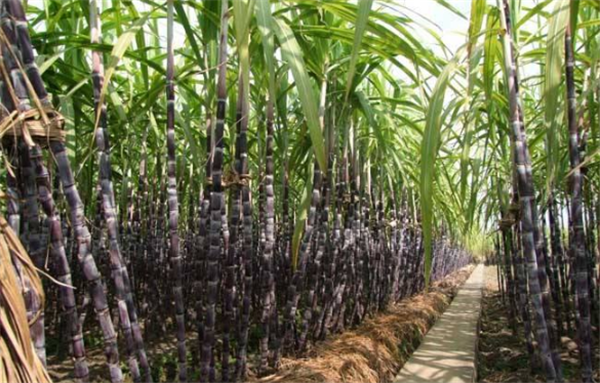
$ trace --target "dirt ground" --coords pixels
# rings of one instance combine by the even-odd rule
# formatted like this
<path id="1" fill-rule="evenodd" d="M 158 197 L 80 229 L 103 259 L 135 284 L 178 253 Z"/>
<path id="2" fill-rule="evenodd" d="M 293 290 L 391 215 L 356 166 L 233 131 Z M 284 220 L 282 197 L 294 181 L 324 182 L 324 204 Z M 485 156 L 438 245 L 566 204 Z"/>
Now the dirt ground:
<path id="1" fill-rule="evenodd" d="M 518 324 L 517 336 L 513 336 L 509 326 L 508 317 L 508 308 L 504 306 L 498 286 L 497 276 L 495 267 L 486 267 L 486 286 L 483 297 L 478 360 L 478 374 L 479 382 L 542 382 L 546 381 L 541 368 L 537 362 L 530 370 L 530 358 L 527 351 L 525 338 L 522 323 Z M 570 382 L 580 381 L 578 352 L 576 343 L 568 337 L 562 337 L 562 344 L 561 357 L 563 364 L 563 373 L 565 381 Z M 600 370 L 597 363 L 600 358 L 598 342 L 593 345 L 595 354 L 594 363 L 594 381 L 600 381 Z"/>
<path id="2" fill-rule="evenodd" d="M 307 354 L 298 358 L 283 358 L 278 372 L 259 380 L 250 372 L 247 380 L 255 382 L 365 382 L 374 383 L 391 381 L 418 346 L 426 333 L 448 306 L 473 269 L 470 265 L 433 284 L 429 292 L 419 294 L 390 306 L 387 310 L 378 314 L 364 322 L 356 328 L 331 337 L 327 340 L 313 345 Z M 172 336 L 156 341 L 148 342 L 146 347 L 151 365 L 154 381 L 172 381 L 176 379 L 176 342 Z M 109 380 L 100 335 L 92 337 L 88 333 L 87 354 L 91 381 L 97 382 Z M 72 363 L 68 357 L 60 360 L 54 355 L 49 355 L 49 373 L 54 382 L 73 382 Z M 190 352 L 189 366 L 193 366 L 198 356 L 194 355 L 196 336 L 190 331 L 187 344 Z M 126 361 L 121 357 L 121 366 L 125 374 L 125 382 L 131 382 Z M 198 380 L 197 371 L 190 367 L 189 372 L 190 379 Z M 119 349 L 124 350 L 124 345 L 120 344 Z"/>

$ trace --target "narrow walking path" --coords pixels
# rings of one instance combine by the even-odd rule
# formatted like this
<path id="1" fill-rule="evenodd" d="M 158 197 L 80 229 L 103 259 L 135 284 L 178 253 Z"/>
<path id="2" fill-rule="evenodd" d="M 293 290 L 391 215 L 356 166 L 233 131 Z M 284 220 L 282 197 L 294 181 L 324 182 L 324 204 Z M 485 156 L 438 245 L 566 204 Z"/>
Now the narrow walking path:
<path id="1" fill-rule="evenodd" d="M 480 264 L 474 270 L 449 307 L 438 321 L 427 334 L 418 348 L 397 376 L 394 382 L 439 382 L 452 383 L 473 382 L 475 378 L 475 351 L 477 335 L 477 326 L 480 313 L 482 290 L 484 283 L 484 266 Z"/>

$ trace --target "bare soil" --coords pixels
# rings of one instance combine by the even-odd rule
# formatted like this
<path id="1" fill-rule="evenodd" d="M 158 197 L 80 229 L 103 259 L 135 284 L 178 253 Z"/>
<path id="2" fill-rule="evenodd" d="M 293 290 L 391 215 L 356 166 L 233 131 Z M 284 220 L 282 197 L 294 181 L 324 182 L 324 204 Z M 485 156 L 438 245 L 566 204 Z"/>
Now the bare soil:
<path id="1" fill-rule="evenodd" d="M 285 357 L 276 373 L 259 379 L 249 372 L 248 380 L 254 382 L 361 382 L 374 383 L 391 381 L 420 343 L 424 336 L 449 305 L 461 286 L 468 278 L 474 267 L 468 266 L 433 284 L 428 292 L 418 294 L 390 306 L 384 311 L 367 320 L 355 328 L 333 336 L 327 340 L 316 344 L 305 354 L 299 357 Z M 175 381 L 177 369 L 176 342 L 173 336 L 169 335 L 147 343 L 146 348 L 152 368 L 153 380 L 157 382 Z M 100 333 L 89 332 L 85 333 L 87 357 L 91 382 L 104 382 L 109 380 Z M 60 358 L 56 355 L 48 355 L 48 371 L 54 382 L 74 382 L 72 361 L 68 358 Z M 187 341 L 189 353 L 188 366 L 194 366 L 197 361 L 196 348 L 197 336 L 193 331 L 189 331 Z M 126 382 L 131 382 L 126 361 L 122 355 L 121 364 Z M 198 381 L 196 369 L 189 368 L 188 375 L 191 380 Z M 125 345 L 120 342 L 119 350 L 124 353 Z M 251 355 L 249 359 L 250 364 L 255 357 Z"/>
<path id="2" fill-rule="evenodd" d="M 486 267 L 486 287 L 483 294 L 478 353 L 478 382 L 545 382 L 546 380 L 538 361 L 534 358 L 533 367 L 527 350 L 522 322 L 517 325 L 517 335 L 513 336 L 509 326 L 508 318 L 509 314 L 508 307 L 504 305 L 498 286 L 496 271 L 495 267 Z M 565 382 L 576 382 L 580 381 L 579 359 L 577 345 L 573 339 L 563 336 L 562 341 L 561 356 Z M 593 345 L 594 355 L 594 381 L 600 381 L 600 371 L 598 364 L 600 353 L 597 340 Z"/>

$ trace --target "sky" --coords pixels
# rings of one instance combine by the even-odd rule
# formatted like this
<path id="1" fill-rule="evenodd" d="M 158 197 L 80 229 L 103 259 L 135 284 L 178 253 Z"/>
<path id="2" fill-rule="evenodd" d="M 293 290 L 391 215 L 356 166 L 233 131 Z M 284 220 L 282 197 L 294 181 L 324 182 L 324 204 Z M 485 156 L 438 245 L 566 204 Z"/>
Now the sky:
<path id="1" fill-rule="evenodd" d="M 415 32 L 424 45 L 431 48 L 437 54 L 449 60 L 456 53 L 459 47 L 465 43 L 469 24 L 470 9 L 472 0 L 446 0 L 449 4 L 460 12 L 464 18 L 447 9 L 436 0 L 392 0 L 380 1 L 376 0 L 373 5 L 374 10 L 383 8 L 386 13 L 404 15 L 437 32 L 449 51 L 444 51 L 430 34 L 424 31 L 418 31 L 422 28 L 415 28 Z M 174 44 L 176 49 L 185 44 L 185 33 L 182 26 L 176 23 L 174 28 L 175 38 Z M 29 4 L 39 8 L 43 8 L 44 0 L 28 0 Z M 531 6 L 539 0 L 522 0 L 523 5 Z M 166 45 L 166 31 L 164 35 L 160 36 L 162 46 Z M 146 9 L 148 5 L 140 3 L 140 9 Z M 496 4 L 495 0 L 486 0 L 491 4 Z M 398 73 L 399 77 L 404 77 L 404 73 Z M 97 0 L 98 4 L 102 4 L 103 0 Z M 162 32 L 167 29 L 161 27 Z M 162 23 L 166 23 L 165 19 L 161 21 Z M 358 0 L 348 0 L 354 2 Z"/>
<path id="2" fill-rule="evenodd" d="M 465 38 L 469 23 L 468 19 L 470 14 L 471 0 L 445 0 L 465 16 L 464 19 L 444 7 L 435 0 L 393 0 L 392 2 L 384 1 L 375 1 L 373 7 L 388 7 L 390 13 L 395 13 L 394 9 L 407 14 L 420 20 L 427 24 L 422 17 L 415 17 L 415 13 L 427 19 L 434 25 L 442 37 L 445 44 L 453 51 L 465 42 Z M 28 0 L 29 4 L 39 8 L 43 8 L 44 0 Z M 424 35 L 422 37 L 426 44 L 433 46 L 435 42 L 430 36 Z M 537 0 L 525 0 L 522 4 L 531 6 Z M 179 32 L 184 35 L 183 31 L 177 31 L 177 24 L 175 34 Z M 442 50 L 434 48 L 438 54 Z M 488 0 L 489 3 L 496 3 L 492 0 Z M 103 4 L 101 0 L 97 0 L 99 4 Z"/>
<path id="3" fill-rule="evenodd" d="M 448 2 L 466 17 L 462 18 L 449 10 L 434 0 L 396 0 L 399 5 L 428 19 L 432 22 L 439 28 L 439 32 L 444 42 L 452 52 L 455 52 L 465 41 L 469 23 L 468 21 L 470 10 L 471 0 L 449 0 Z M 424 35 L 423 38 L 427 44 L 433 47 L 436 43 L 434 39 L 428 35 Z M 435 53 L 441 53 L 441 48 L 434 48 Z"/>
<path id="4" fill-rule="evenodd" d="M 465 15 L 466 19 L 462 18 L 448 10 L 434 0 L 395 0 L 396 4 L 391 7 L 397 7 L 408 13 L 415 12 L 427 18 L 440 28 L 440 33 L 443 37 L 444 41 L 451 50 L 455 50 L 465 42 L 465 36 L 468 26 L 468 19 L 470 8 L 471 0 L 448 0 L 449 3 Z M 43 8 L 44 0 L 29 0 L 28 3 L 33 6 Z M 427 36 L 422 36 L 427 42 L 434 43 L 434 40 Z M 385 6 L 375 1 L 374 7 Z M 184 35 L 183 31 L 177 31 L 176 27 L 176 34 Z M 103 2 L 98 1 L 99 5 Z"/>

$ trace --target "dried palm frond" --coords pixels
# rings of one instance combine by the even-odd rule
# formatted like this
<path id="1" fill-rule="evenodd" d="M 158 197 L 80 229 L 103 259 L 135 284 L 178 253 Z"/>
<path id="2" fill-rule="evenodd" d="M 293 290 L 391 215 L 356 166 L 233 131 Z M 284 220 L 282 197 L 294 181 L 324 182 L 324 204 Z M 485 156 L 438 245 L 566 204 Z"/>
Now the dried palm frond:
<path id="1" fill-rule="evenodd" d="M 31 283 L 32 292 L 43 302 L 44 298 L 42 285 L 36 270 L 33 264 L 21 243 L 4 218 L 0 216 L 0 331 L 1 335 L 0 342 L 0 383 L 9 382 L 13 383 L 26 382 L 51 382 L 49 375 L 35 352 L 32 342 L 23 295 L 13 265 L 13 258 L 17 259 L 21 264 L 23 272 L 28 278 Z"/>

